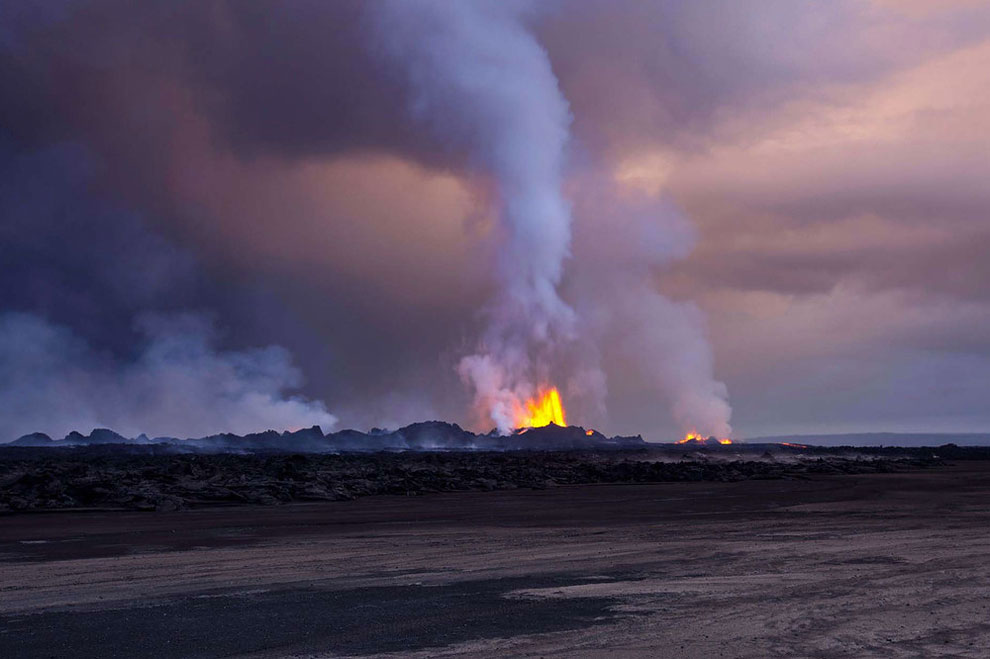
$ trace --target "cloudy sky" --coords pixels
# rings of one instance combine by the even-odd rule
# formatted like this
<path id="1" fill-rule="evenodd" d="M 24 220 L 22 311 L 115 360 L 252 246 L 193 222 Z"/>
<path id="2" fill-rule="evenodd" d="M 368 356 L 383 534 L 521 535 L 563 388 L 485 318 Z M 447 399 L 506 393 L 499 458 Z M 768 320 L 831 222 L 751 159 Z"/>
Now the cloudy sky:
<path id="1" fill-rule="evenodd" d="M 987 431 L 990 419 L 990 6 L 979 0 L 601 2 L 589 0 L 474 5 L 451 16 L 454 3 L 260 2 L 141 3 L 104 1 L 0 4 L 0 374 L 1 440 L 38 429 L 55 435 L 105 425 L 126 433 L 194 435 L 310 425 L 366 428 L 440 417 L 487 431 L 462 363 L 490 334 L 508 269 L 563 261 L 552 279 L 572 320 L 568 339 L 541 353 L 541 374 L 560 386 L 572 422 L 661 441 L 678 436 L 690 425 L 729 422 L 736 437 L 795 432 L 898 431 Z M 557 233 L 532 233 L 526 245 L 506 221 L 511 176 L 555 187 L 564 201 Z"/>

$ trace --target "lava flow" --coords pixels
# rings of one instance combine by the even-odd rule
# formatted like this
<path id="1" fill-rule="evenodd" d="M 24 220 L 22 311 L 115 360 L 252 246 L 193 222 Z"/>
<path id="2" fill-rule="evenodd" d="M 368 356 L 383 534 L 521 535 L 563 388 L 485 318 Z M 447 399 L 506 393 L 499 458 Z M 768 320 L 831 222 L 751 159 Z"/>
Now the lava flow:
<path id="1" fill-rule="evenodd" d="M 516 413 L 516 428 L 532 428 L 546 426 L 550 424 L 561 426 L 566 426 L 565 412 L 557 388 L 553 387 L 547 389 L 543 389 L 541 393 L 525 402 Z"/>
<path id="2" fill-rule="evenodd" d="M 707 438 L 695 432 L 690 432 L 682 439 L 674 443 L 679 444 L 695 443 L 704 444 L 711 442 L 716 442 L 723 445 L 727 445 L 732 444 L 731 439 L 725 438 L 708 437 Z"/>

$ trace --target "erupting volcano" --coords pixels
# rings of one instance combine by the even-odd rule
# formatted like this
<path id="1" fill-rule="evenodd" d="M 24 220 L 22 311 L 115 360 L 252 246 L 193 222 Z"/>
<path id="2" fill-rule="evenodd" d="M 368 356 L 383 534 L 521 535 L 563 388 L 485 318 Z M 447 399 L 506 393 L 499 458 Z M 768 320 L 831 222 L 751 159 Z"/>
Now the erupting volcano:
<path id="1" fill-rule="evenodd" d="M 411 92 L 410 118 L 453 151 L 462 153 L 485 182 L 485 195 L 493 212 L 492 294 L 478 315 L 484 321 L 474 345 L 458 360 L 455 371 L 471 392 L 478 431 L 494 426 L 504 436 L 519 429 L 552 425 L 567 426 L 558 390 L 547 383 L 550 375 L 582 386 L 574 387 L 575 409 L 604 418 L 608 376 L 597 342 L 607 338 L 621 344 L 614 358 L 623 362 L 629 357 L 645 384 L 668 397 L 674 424 L 692 424 L 723 437 L 731 432 L 726 386 L 713 378 L 712 355 L 699 320 L 690 308 L 670 302 L 657 291 L 650 276 L 655 267 L 681 253 L 682 218 L 660 206 L 627 205 L 610 175 L 596 178 L 602 186 L 576 185 L 586 175 L 567 165 L 573 115 L 546 50 L 539 42 L 523 3 L 420 2 L 375 2 L 376 56 L 403 79 Z M 573 243 L 573 208 L 583 208 L 590 219 L 600 194 L 612 200 L 608 233 L 616 226 L 628 227 L 629 233 L 604 242 L 617 251 L 607 259 L 594 258 L 582 272 L 583 255 L 604 248 L 595 240 Z M 665 249 L 643 249 L 641 235 L 664 235 Z M 568 287 L 562 287 L 566 267 L 573 270 Z"/>
<path id="2" fill-rule="evenodd" d="M 520 428 L 530 428 L 541 427 L 553 424 L 560 426 L 567 426 L 564 410 L 557 387 L 552 387 L 544 390 L 536 396 L 525 401 L 516 412 L 516 426 Z"/>

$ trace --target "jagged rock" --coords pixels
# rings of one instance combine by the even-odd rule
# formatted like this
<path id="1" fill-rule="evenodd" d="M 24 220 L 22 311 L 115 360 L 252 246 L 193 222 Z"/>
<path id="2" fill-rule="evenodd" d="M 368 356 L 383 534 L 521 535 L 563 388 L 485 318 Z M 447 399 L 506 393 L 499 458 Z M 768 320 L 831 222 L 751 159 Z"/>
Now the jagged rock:
<path id="1" fill-rule="evenodd" d="M 200 438 L 184 439 L 161 437 L 150 439 L 144 434 L 130 440 L 109 429 L 95 429 L 87 436 L 73 430 L 62 440 L 54 440 L 41 433 L 26 435 L 5 446 L 69 446 L 120 445 L 130 448 L 158 446 L 164 451 L 211 453 L 242 451 L 300 453 L 324 453 L 358 451 L 451 451 L 516 450 L 533 451 L 564 450 L 618 450 L 646 446 L 642 436 L 619 436 L 609 438 L 601 433 L 574 426 L 563 427 L 554 425 L 525 429 L 508 436 L 494 434 L 478 435 L 462 428 L 456 424 L 438 421 L 415 423 L 393 431 L 375 428 L 369 433 L 352 430 L 344 430 L 325 435 L 318 426 L 279 433 L 273 430 L 239 436 L 228 432 Z"/>
<path id="2" fill-rule="evenodd" d="M 86 444 L 109 444 L 126 443 L 130 440 L 111 430 L 103 428 L 99 428 L 91 431 L 90 435 L 84 439 Z"/>

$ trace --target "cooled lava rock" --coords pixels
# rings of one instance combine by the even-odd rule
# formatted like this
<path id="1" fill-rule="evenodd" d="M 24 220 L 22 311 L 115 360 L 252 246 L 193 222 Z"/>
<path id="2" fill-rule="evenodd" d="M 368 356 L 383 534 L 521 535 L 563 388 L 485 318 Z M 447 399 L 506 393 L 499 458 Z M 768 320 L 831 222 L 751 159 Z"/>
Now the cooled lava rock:
<path id="1" fill-rule="evenodd" d="M 683 481 L 736 481 L 750 479 L 804 478 L 815 474 L 869 473 L 921 468 L 941 464 L 939 460 L 912 458 L 851 459 L 844 457 L 811 458 L 785 462 L 760 460 L 756 457 L 718 461 L 672 460 L 665 453 L 644 449 L 630 451 L 504 452 L 393 452 L 334 454 L 295 454 L 260 452 L 191 454 L 173 452 L 168 446 L 96 444 L 58 449 L 16 446 L 0 450 L 0 512 L 78 509 L 176 510 L 195 506 L 241 504 L 271 505 L 299 501 L 336 501 L 371 495 L 413 495 L 451 491 L 527 488 L 534 489 L 590 483 L 641 483 Z"/>

